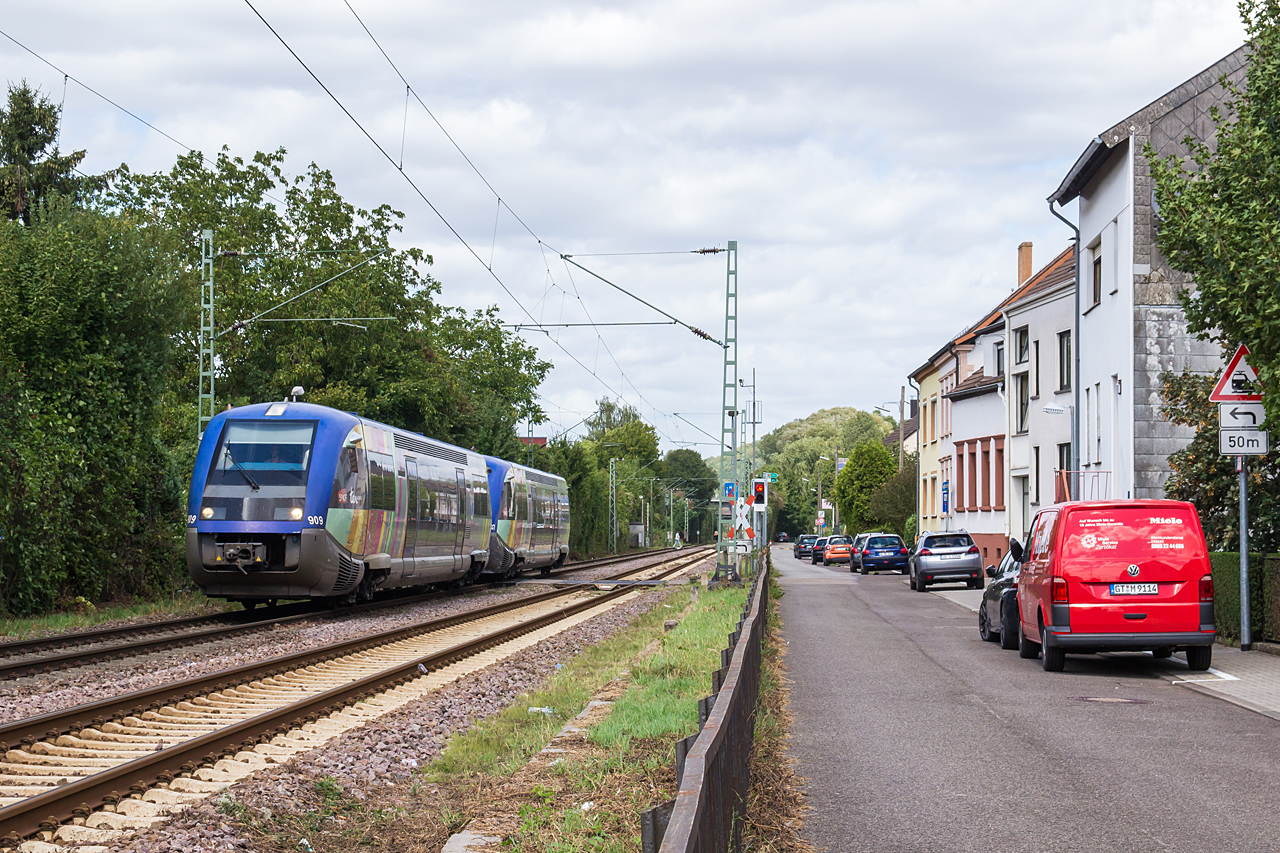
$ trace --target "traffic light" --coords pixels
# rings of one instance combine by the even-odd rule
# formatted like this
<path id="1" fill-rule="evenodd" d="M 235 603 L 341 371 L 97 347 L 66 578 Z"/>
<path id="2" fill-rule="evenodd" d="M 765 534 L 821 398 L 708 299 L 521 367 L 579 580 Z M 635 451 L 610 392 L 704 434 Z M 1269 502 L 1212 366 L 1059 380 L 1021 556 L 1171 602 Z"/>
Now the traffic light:
<path id="1" fill-rule="evenodd" d="M 764 480 L 753 480 L 753 503 L 756 505 L 764 505 L 766 498 L 766 488 Z"/>

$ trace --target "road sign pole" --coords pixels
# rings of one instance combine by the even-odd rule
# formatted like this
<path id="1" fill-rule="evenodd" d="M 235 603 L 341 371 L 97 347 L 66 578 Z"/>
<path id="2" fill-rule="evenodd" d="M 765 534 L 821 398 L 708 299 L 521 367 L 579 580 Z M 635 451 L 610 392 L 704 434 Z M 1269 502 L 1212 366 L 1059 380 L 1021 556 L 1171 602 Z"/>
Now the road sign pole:
<path id="1" fill-rule="evenodd" d="M 1239 479 L 1239 534 L 1240 552 L 1240 650 L 1245 651 L 1251 650 L 1250 601 L 1249 590 L 1248 518 L 1247 497 L 1247 457 L 1241 455 L 1238 459 Z"/>

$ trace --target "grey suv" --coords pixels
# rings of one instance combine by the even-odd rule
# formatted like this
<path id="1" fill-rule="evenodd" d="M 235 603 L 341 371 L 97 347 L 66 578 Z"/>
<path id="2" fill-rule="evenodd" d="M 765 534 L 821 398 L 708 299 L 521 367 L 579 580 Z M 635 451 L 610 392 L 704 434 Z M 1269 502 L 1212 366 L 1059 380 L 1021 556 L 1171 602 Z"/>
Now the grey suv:
<path id="1" fill-rule="evenodd" d="M 966 531 L 925 533 L 920 536 L 910 557 L 909 571 L 911 588 L 924 593 L 929 583 L 965 581 L 969 588 L 980 589 L 983 585 L 983 570 L 981 553 Z"/>

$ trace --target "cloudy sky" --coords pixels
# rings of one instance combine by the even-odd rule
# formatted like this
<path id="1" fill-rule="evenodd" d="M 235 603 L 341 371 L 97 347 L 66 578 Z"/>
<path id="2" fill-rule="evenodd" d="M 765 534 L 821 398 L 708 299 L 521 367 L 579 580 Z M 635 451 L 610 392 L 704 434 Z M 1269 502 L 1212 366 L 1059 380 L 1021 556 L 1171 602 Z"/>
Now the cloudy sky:
<path id="1" fill-rule="evenodd" d="M 128 163 L 135 172 L 170 168 L 180 147 L 86 90 L 89 86 L 191 148 L 244 155 L 284 146 L 293 173 L 314 162 L 333 172 L 345 197 L 364 208 L 387 202 L 407 213 L 402 241 L 432 253 L 446 302 L 476 308 L 496 303 L 510 322 L 601 324 L 665 319 L 559 259 L 562 252 L 687 323 L 724 336 L 725 256 L 687 253 L 739 241 L 739 368 L 764 402 L 762 432 L 823 407 L 895 402 L 907 373 L 1002 298 L 1015 285 L 1017 244 L 1030 239 L 1038 267 L 1066 247 L 1070 232 L 1047 212 L 1045 200 L 1092 137 L 1236 48 L 1244 38 L 1233 0 L 889 0 L 885 2 L 467 2 L 340 0 L 252 0 L 257 10 L 389 153 L 404 169 L 468 245 L 459 241 L 242 0 L 192 4 L 48 0 L 9 7 L 0 29 L 62 70 L 57 71 L 0 37 L 0 68 L 9 82 L 25 78 L 64 105 L 62 148 L 86 148 L 88 172 Z M 716 433 L 722 351 L 678 326 L 601 326 L 522 331 L 556 365 L 542 392 L 550 421 L 538 435 L 572 428 L 605 395 L 635 404 L 663 435 L 664 449 L 710 440 L 673 414 Z M 353 14 L 354 9 L 475 170 L 416 101 L 406 110 L 405 86 Z"/>

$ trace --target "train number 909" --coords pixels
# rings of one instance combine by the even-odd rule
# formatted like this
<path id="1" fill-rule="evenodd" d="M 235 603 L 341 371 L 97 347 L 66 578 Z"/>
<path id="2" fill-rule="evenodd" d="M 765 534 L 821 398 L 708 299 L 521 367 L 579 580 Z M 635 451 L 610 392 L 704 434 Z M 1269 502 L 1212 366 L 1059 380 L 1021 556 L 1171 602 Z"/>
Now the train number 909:
<path id="1" fill-rule="evenodd" d="M 308 525 L 319 527 L 323 527 L 325 523 L 325 519 L 324 516 L 308 516 L 307 521 Z"/>

